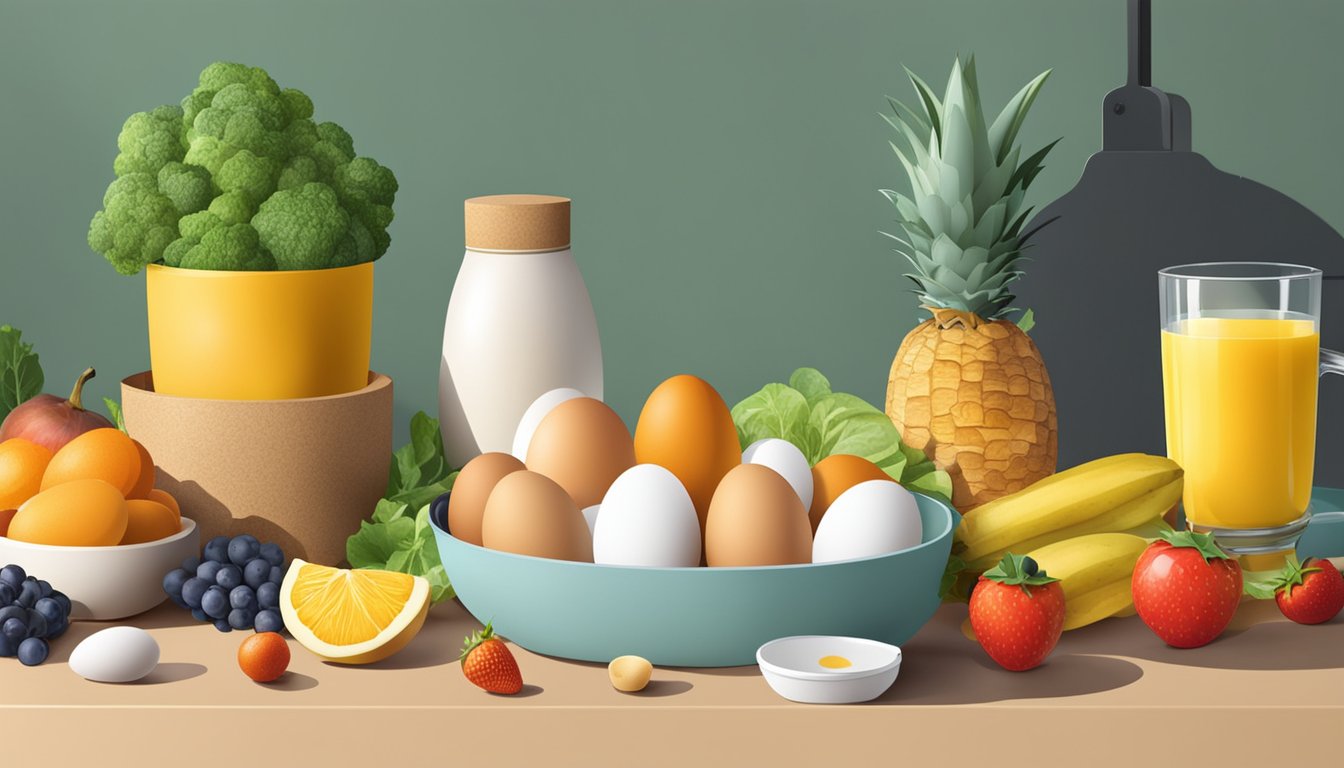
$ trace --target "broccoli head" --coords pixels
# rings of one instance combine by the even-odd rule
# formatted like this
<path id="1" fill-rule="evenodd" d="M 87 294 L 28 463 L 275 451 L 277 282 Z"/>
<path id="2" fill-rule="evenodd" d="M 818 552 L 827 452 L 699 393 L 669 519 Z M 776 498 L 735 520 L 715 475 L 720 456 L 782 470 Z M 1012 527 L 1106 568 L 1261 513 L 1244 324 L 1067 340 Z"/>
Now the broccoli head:
<path id="1" fill-rule="evenodd" d="M 149 262 L 194 269 L 313 269 L 344 266 L 374 260 L 386 253 L 397 182 L 391 171 L 369 158 L 357 156 L 351 135 L 334 122 L 314 122 L 312 100 L 300 90 L 279 87 L 264 69 L 218 61 L 202 71 L 196 88 L 177 106 L 165 106 L 130 116 L 120 133 L 113 181 L 89 227 L 89 244 L 124 274 L 134 274 Z"/>

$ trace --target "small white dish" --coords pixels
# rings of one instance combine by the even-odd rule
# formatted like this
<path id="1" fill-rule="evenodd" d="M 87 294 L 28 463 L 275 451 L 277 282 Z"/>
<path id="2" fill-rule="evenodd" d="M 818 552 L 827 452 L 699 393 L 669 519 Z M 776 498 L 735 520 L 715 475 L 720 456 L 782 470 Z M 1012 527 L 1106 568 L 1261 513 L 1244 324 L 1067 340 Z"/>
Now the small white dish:
<path id="1" fill-rule="evenodd" d="M 757 662 L 766 681 L 776 693 L 792 701 L 815 704 L 842 704 L 869 701 L 883 694 L 892 684 L 898 675 L 902 655 L 899 647 L 877 641 L 851 637 L 811 635 L 781 638 L 762 645 L 756 653 Z"/>

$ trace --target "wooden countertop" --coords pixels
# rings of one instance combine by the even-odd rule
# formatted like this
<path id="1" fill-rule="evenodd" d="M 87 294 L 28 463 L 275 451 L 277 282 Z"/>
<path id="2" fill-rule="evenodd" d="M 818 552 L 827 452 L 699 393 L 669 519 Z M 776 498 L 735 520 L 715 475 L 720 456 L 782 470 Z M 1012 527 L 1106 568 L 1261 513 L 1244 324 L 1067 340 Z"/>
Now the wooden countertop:
<path id="1" fill-rule="evenodd" d="M 880 700 L 862 706 L 822 707 L 793 704 L 774 695 L 753 666 L 718 670 L 658 669 L 648 690 L 631 696 L 611 689 L 604 665 L 566 662 L 515 649 L 527 686 L 519 697 L 492 697 L 467 684 L 455 662 L 462 637 L 478 626 L 455 602 L 435 607 L 421 634 L 400 654 L 368 668 L 322 664 L 292 641 L 293 661 L 286 676 L 273 685 L 254 684 L 237 669 L 236 650 L 246 633 L 220 633 L 169 604 L 127 622 L 148 629 L 162 646 L 160 668 L 136 684 L 110 685 L 82 681 L 65 664 L 76 642 L 105 625 L 79 622 L 56 643 L 46 664 L 26 669 L 13 659 L 0 659 L 0 731 L 28 736 L 0 741 L 4 755 L 32 753 L 28 765 L 73 766 L 88 758 L 112 765 L 233 765 L 263 761 L 294 766 L 495 764 L 500 765 L 828 765 L 859 756 L 917 755 L 960 762 L 1018 754 L 1026 764 L 1047 765 L 1103 757 L 1150 757 L 1161 748 L 1165 765 L 1183 755 L 1204 760 L 1233 744 L 1241 765 L 1254 758 L 1338 754 L 1344 713 L 1344 616 L 1316 628 L 1290 624 L 1270 602 L 1245 602 L 1226 635 L 1203 649 L 1175 650 L 1162 645 L 1136 618 L 1114 619 L 1067 634 L 1045 665 L 1027 673 L 1003 672 L 959 632 L 965 606 L 946 606 L 904 649 L 904 664 L 896 683 Z"/>

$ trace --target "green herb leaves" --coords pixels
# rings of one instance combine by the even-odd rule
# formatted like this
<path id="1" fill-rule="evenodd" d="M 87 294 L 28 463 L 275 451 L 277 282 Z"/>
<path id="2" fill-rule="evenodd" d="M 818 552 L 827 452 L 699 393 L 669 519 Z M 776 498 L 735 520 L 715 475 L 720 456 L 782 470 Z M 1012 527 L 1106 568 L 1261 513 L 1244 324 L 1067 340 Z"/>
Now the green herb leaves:
<path id="1" fill-rule="evenodd" d="M 42 392 L 44 377 L 37 354 L 33 350 L 33 345 L 22 341 L 22 331 L 7 324 L 0 326 L 0 422 L 4 419 L 15 407 Z"/>
<path id="2" fill-rule="evenodd" d="M 347 539 L 347 558 L 353 568 L 370 568 L 395 571 L 423 577 L 429 581 L 432 601 L 436 603 L 455 596 L 441 561 L 429 518 L 429 504 L 440 495 L 449 491 L 457 474 L 450 471 L 445 459 L 438 422 L 419 411 L 410 421 L 411 442 L 395 451 L 392 458 L 386 498 L 379 502 L 370 520 L 361 523 L 360 530 Z"/>
<path id="3" fill-rule="evenodd" d="M 732 413 L 742 447 L 764 438 L 782 438 L 798 446 L 811 465 L 833 454 L 853 454 L 871 461 L 908 489 L 951 501 L 951 479 L 921 452 L 902 444 L 899 432 L 884 413 L 857 396 L 833 392 L 827 378 L 815 368 L 800 368 L 793 373 L 787 384 L 770 383 L 732 408 Z"/>

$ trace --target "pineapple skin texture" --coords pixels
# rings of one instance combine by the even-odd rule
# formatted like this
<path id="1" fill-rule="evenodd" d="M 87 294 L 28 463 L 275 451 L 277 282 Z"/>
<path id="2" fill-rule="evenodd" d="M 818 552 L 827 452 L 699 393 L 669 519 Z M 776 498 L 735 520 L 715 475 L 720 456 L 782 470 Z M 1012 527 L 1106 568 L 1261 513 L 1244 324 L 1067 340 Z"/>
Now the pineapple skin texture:
<path id="1" fill-rule="evenodd" d="M 984 321 L 974 328 L 959 326 L 944 328 L 929 318 L 907 334 L 894 358 L 889 378 L 886 411 L 908 445 L 922 450 L 951 475 L 954 507 L 963 512 L 1022 489 L 1055 472 L 1057 459 L 1057 415 L 1052 386 L 1037 345 L 1016 324 L 1006 320 Z"/>

